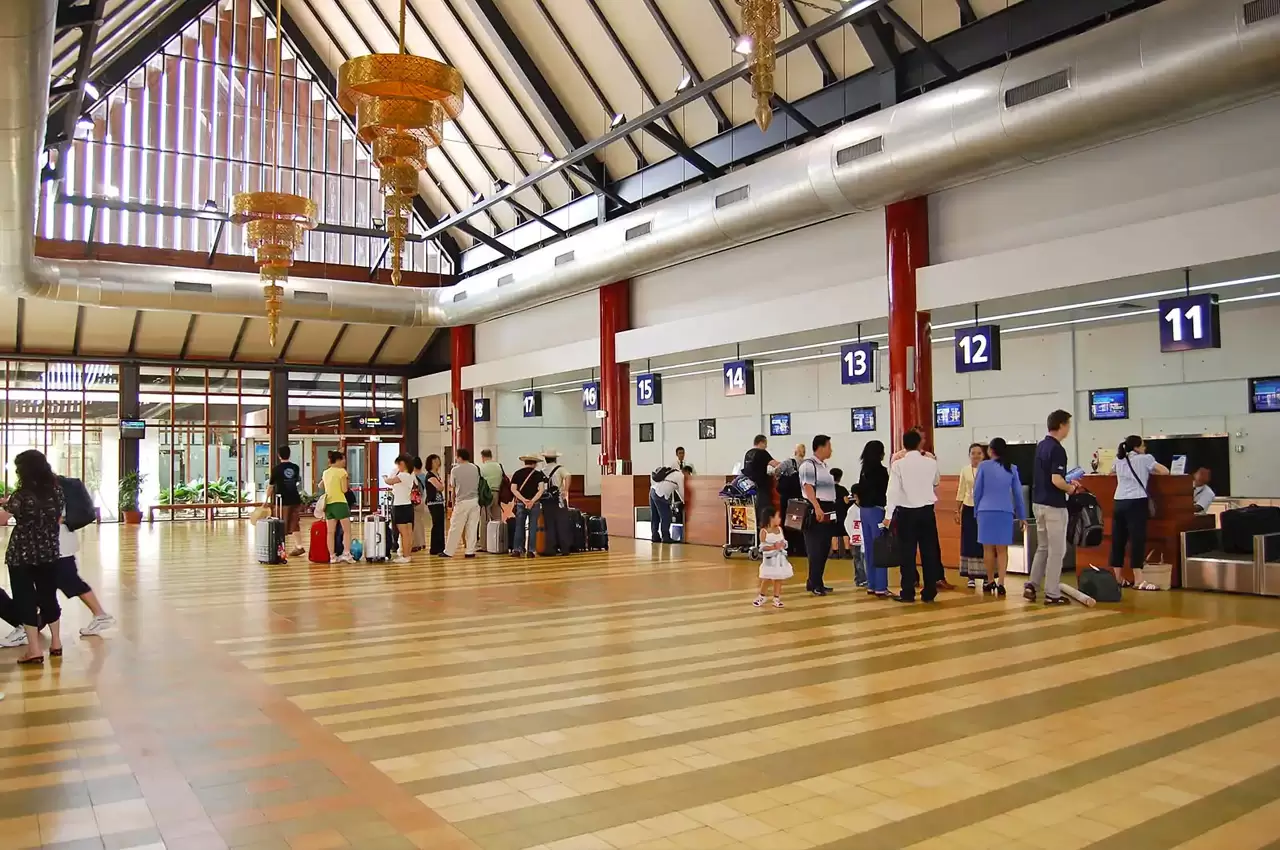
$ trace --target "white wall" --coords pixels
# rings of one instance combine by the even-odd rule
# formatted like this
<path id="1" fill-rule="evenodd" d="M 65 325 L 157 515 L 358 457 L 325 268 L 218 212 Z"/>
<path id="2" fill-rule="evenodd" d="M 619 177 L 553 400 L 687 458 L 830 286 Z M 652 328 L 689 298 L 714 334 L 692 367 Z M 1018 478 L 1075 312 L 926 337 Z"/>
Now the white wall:
<path id="1" fill-rule="evenodd" d="M 1222 311 L 1223 349 L 1197 353 L 1161 354 L 1154 315 L 1104 327 L 1089 326 L 1047 334 L 1011 334 L 1003 337 L 1001 372 L 956 375 L 951 344 L 934 347 L 934 400 L 962 399 L 965 403 L 965 428 L 936 430 L 934 439 L 945 470 L 963 465 L 968 443 L 1001 436 L 1010 441 L 1036 441 L 1042 436 L 1047 413 L 1060 407 L 1074 412 L 1074 432 L 1067 448 L 1072 462 L 1085 464 L 1095 448 L 1114 448 L 1126 435 L 1229 433 L 1233 448 L 1231 474 L 1234 495 L 1280 497 L 1280 456 L 1271 448 L 1280 444 L 1280 414 L 1248 414 L 1247 377 L 1280 373 L 1275 332 L 1280 326 L 1280 305 Z M 793 436 L 769 441 L 774 455 L 789 455 L 791 445 L 822 431 L 834 437 L 836 464 L 852 470 L 865 440 L 876 437 L 888 444 L 888 393 L 840 385 L 836 356 L 775 367 L 757 365 L 757 395 L 725 399 L 719 373 L 663 380 L 664 405 L 632 409 L 632 455 L 635 470 L 650 469 L 673 458 L 676 445 L 684 445 L 688 459 L 700 473 L 727 474 L 742 457 L 756 433 L 766 433 L 769 413 L 791 412 Z M 1117 422 L 1090 422 L 1087 390 L 1128 386 L 1132 418 Z M 849 407 L 876 405 L 880 430 L 874 434 L 851 434 Z M 700 418 L 717 419 L 717 440 L 703 442 L 696 437 Z M 638 426 L 648 421 L 655 424 L 655 443 L 639 443 Z"/>

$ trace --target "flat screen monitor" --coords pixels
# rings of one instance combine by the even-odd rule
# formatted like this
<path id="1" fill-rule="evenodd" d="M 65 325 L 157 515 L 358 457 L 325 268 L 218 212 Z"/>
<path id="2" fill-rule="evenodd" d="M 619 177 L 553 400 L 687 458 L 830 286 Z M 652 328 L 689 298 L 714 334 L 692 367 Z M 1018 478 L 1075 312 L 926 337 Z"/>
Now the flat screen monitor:
<path id="1" fill-rule="evenodd" d="M 876 429 L 876 407 L 856 407 L 851 409 L 851 430 L 854 432 L 874 432 Z"/>
<path id="2" fill-rule="evenodd" d="M 121 439 L 141 440 L 145 438 L 146 426 L 145 420 L 131 419 L 122 419 L 119 426 Z"/>
<path id="3" fill-rule="evenodd" d="M 790 413 L 776 413 L 770 415 L 770 436 L 789 436 L 791 433 L 791 417 Z"/>
<path id="4" fill-rule="evenodd" d="M 1124 420 L 1129 418 L 1128 401 L 1128 388 L 1112 388 L 1108 389 L 1090 390 L 1089 395 L 1089 419 L 1094 420 Z"/>
<path id="5" fill-rule="evenodd" d="M 1280 376 L 1253 378 L 1249 379 L 1249 409 L 1251 413 L 1280 412 Z"/>
<path id="6" fill-rule="evenodd" d="M 950 401 L 935 402 L 935 428 L 951 428 L 964 427 L 964 412 L 963 401 L 957 400 Z"/>

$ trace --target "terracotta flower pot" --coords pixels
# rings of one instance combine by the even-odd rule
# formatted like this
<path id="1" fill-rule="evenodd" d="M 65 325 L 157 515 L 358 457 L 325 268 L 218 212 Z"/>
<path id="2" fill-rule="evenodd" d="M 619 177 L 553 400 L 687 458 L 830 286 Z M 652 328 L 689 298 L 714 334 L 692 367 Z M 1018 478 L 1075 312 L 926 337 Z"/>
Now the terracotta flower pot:
<path id="1" fill-rule="evenodd" d="M 143 515 L 141 511 L 124 511 L 122 514 L 124 524 L 129 525 L 137 525 L 141 524 Z"/>

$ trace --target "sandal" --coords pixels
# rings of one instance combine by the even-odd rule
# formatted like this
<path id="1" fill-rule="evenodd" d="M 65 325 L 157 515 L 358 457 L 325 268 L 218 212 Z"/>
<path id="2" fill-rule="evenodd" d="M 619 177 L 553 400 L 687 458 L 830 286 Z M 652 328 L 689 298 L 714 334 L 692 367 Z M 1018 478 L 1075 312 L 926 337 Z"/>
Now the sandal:
<path id="1" fill-rule="evenodd" d="M 1144 581 L 1137 585 L 1136 584 L 1136 589 L 1140 591 L 1158 591 L 1162 589 L 1158 586 L 1148 581 Z"/>
<path id="2" fill-rule="evenodd" d="M 780 609 L 784 607 L 783 601 L 778 597 L 773 597 L 773 606 Z"/>
<path id="3" fill-rule="evenodd" d="M 1118 583 L 1122 589 L 1127 588 L 1134 588 L 1134 582 L 1122 579 Z"/>
<path id="4" fill-rule="evenodd" d="M 762 607 L 766 600 L 766 596 L 760 595 L 752 602 L 755 607 Z"/>
<path id="5" fill-rule="evenodd" d="M 35 656 L 26 658 L 20 658 L 16 663 L 19 665 L 31 665 L 29 666 L 43 665 L 44 661 L 44 655 Z"/>
<path id="6" fill-rule="evenodd" d="M 1007 594 L 1007 592 L 1004 584 L 998 583 L 995 587 L 996 592 L 999 597 L 1005 597 Z"/>

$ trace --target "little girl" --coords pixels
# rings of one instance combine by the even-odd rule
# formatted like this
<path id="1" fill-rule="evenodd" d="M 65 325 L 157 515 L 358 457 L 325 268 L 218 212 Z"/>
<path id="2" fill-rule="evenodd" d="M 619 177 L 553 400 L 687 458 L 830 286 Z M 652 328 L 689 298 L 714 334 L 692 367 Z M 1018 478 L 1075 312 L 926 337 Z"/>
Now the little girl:
<path id="1" fill-rule="evenodd" d="M 773 508 L 766 508 L 761 513 L 761 520 L 764 526 L 760 531 L 761 550 L 763 554 L 759 575 L 761 581 L 759 593 L 753 604 L 760 608 L 766 601 L 766 590 L 771 583 L 773 587 L 773 605 L 777 608 L 784 608 L 781 596 L 783 581 L 793 576 L 793 569 L 785 553 L 787 545 L 782 532 L 780 516 Z"/>

